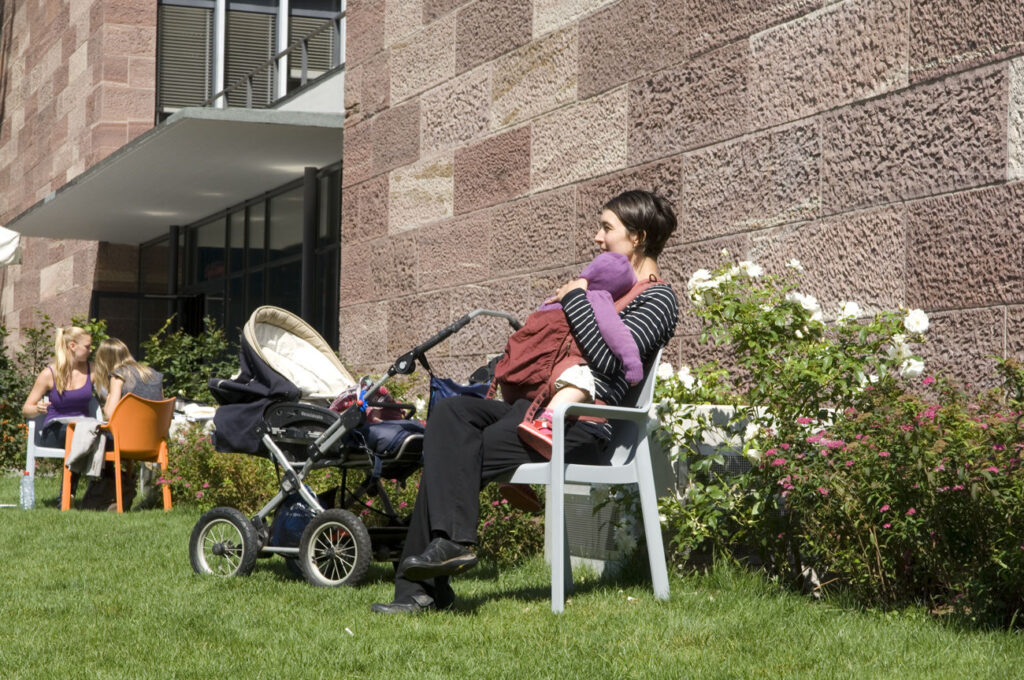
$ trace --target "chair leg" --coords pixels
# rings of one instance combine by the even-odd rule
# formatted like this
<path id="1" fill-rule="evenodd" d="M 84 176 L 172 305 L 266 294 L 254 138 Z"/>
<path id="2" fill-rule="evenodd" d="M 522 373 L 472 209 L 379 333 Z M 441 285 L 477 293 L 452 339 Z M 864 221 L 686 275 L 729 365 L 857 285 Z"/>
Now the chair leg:
<path id="1" fill-rule="evenodd" d="M 638 486 L 649 560 L 652 583 L 655 598 L 661 600 L 669 600 L 669 586 L 665 554 L 662 537 L 656 491 L 654 486 L 649 453 L 637 459 L 638 469 Z M 644 451 L 638 451 L 638 457 Z"/>
<path id="2" fill-rule="evenodd" d="M 62 481 L 61 504 L 61 511 L 66 511 L 70 509 L 71 503 L 71 478 L 72 474 L 67 465 L 74 433 L 75 429 L 75 422 L 68 423 L 65 435 L 65 456 L 62 465 Z"/>
<path id="3" fill-rule="evenodd" d="M 161 472 L 161 478 L 166 480 L 167 476 L 168 460 L 168 455 L 166 442 L 161 444 L 161 449 L 158 460 Z M 170 511 L 172 507 L 170 486 L 166 483 L 162 485 L 162 491 L 163 507 L 164 511 Z"/>
<path id="4" fill-rule="evenodd" d="M 61 502 L 60 511 L 66 511 L 70 509 L 71 501 L 71 471 L 64 465 L 62 465 L 62 481 Z"/>
<path id="5" fill-rule="evenodd" d="M 124 512 L 123 506 L 121 464 L 119 452 L 115 449 L 113 460 L 114 460 L 114 473 L 117 511 L 119 514 Z"/>

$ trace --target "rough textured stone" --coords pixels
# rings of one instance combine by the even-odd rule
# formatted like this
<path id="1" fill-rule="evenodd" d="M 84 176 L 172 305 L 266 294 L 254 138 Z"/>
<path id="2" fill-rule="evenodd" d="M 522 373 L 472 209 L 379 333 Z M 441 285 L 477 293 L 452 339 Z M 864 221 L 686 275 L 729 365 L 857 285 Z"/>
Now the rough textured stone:
<path id="1" fill-rule="evenodd" d="M 388 231 L 388 175 L 381 175 L 366 182 L 346 188 L 342 195 L 342 241 L 344 246 L 385 235 Z"/>
<path id="2" fill-rule="evenodd" d="M 571 263 L 574 258 L 573 232 L 575 225 L 575 197 L 571 188 L 536 195 L 511 203 L 501 205 L 491 210 L 493 228 L 490 257 L 490 268 L 495 278 L 505 275 L 532 271 Z"/>
<path id="3" fill-rule="evenodd" d="M 999 381 L 995 374 L 994 356 L 1004 356 L 1004 308 L 991 308 L 930 313 L 930 327 L 926 335 L 928 342 L 921 347 L 921 354 L 924 359 L 927 374 L 941 373 L 950 376 L 974 389 L 982 389 L 995 386 Z"/>
<path id="4" fill-rule="evenodd" d="M 373 118 L 373 175 L 416 161 L 420 155 L 420 108 L 418 99 L 389 108 Z"/>
<path id="5" fill-rule="evenodd" d="M 577 31 L 573 26 L 532 43 L 495 61 L 493 67 L 492 82 L 491 127 L 496 129 L 523 121 L 551 110 L 561 105 L 575 100 L 577 91 L 578 49 Z"/>
<path id="6" fill-rule="evenodd" d="M 745 130 L 748 106 L 746 87 L 746 75 L 748 68 L 748 48 L 746 43 L 736 43 L 678 66 L 660 71 L 647 79 L 631 82 L 629 88 L 628 159 L 632 164 L 667 156 L 678 151 L 703 146 L 741 134 Z"/>
<path id="7" fill-rule="evenodd" d="M 670 247 L 663 252 L 658 263 L 662 278 L 672 285 L 679 301 L 680 316 L 676 331 L 676 335 L 697 335 L 700 331 L 699 321 L 692 311 L 692 306 L 686 295 L 686 284 L 694 271 L 701 268 L 712 269 L 720 265 L 722 261 L 721 250 L 727 249 L 731 259 L 738 261 L 747 258 L 751 249 L 749 234 L 738 234 L 727 237 Z"/>
<path id="8" fill-rule="evenodd" d="M 820 142 L 817 122 L 809 122 L 741 139 L 683 155 L 679 207 L 679 240 L 686 242 L 732 233 L 810 219 L 818 216 L 820 207 Z"/>
<path id="9" fill-rule="evenodd" d="M 385 0 L 352 0 L 347 4 L 345 41 L 346 47 L 346 67 L 351 68 L 384 48 L 385 6 Z"/>
<path id="10" fill-rule="evenodd" d="M 479 137 L 486 133 L 490 120 L 490 70 L 485 67 L 462 75 L 420 96 L 421 110 L 422 145 L 424 153 L 447 149 Z"/>
<path id="11" fill-rule="evenodd" d="M 408 39 L 391 46 L 390 81 L 390 102 L 398 102 L 442 82 L 455 75 L 455 14 L 428 25 Z"/>
<path id="12" fill-rule="evenodd" d="M 365 180 L 373 175 L 374 165 L 374 152 L 373 119 L 363 121 L 346 127 L 343 134 L 343 186 L 348 186 Z"/>
<path id="13" fill-rule="evenodd" d="M 392 232 L 408 229 L 453 215 L 453 160 L 451 154 L 447 154 L 422 160 L 416 163 L 395 170 L 390 174 L 389 203 L 389 225 Z"/>
<path id="14" fill-rule="evenodd" d="M 567 108 L 560 109 L 534 121 L 531 155 L 531 186 L 536 190 L 554 187 L 622 168 L 626 163 L 627 91 L 620 89 Z"/>
<path id="15" fill-rule="evenodd" d="M 346 305 L 339 310 L 339 354 L 345 361 L 355 365 L 363 365 L 380 359 L 382 342 L 387 336 L 387 303 L 365 303 L 364 304 Z"/>
<path id="16" fill-rule="evenodd" d="M 952 72 L 965 70 L 1024 52 L 1024 2 L 1020 0 L 998 0 L 994 2 L 978 2 L 974 0 L 912 0 L 910 14 L 910 72 L 912 81 L 917 82 Z"/>
<path id="17" fill-rule="evenodd" d="M 390 73 L 388 52 L 383 51 L 363 62 L 361 66 L 362 74 L 359 83 L 360 91 L 359 100 L 361 113 L 366 116 L 372 116 L 387 108 L 390 102 Z"/>
<path id="18" fill-rule="evenodd" d="M 1010 62 L 1010 99 L 1008 129 L 1008 154 L 1007 179 L 1024 179 L 1024 59 L 1016 59 Z"/>
<path id="19" fill-rule="evenodd" d="M 1020 256 L 1021 237 L 1024 231 L 1024 182 L 979 189 L 908 203 L 907 273 L 908 305 L 928 309 L 942 309 L 985 306 L 998 303 L 1024 303 L 1024 264 Z"/>
<path id="20" fill-rule="evenodd" d="M 428 293 L 391 299 L 387 302 L 387 357 L 397 357 L 429 338 L 452 321 L 451 306 L 451 293 L 447 291 L 436 291 Z M 429 356 L 448 356 L 451 339 L 447 339 L 431 350 Z M 379 356 L 381 346 L 379 338 L 376 345 Z"/>
<path id="21" fill-rule="evenodd" d="M 458 73 L 467 70 L 517 48 L 530 41 L 532 34 L 532 0 L 478 0 L 458 11 L 456 26 L 456 64 Z"/>
<path id="22" fill-rule="evenodd" d="M 463 286 L 452 292 L 452 321 L 477 308 L 488 309 L 510 313 L 521 322 L 539 303 L 532 305 L 528 299 L 529 285 L 525 276 L 491 282 Z M 504 348 L 508 337 L 513 331 L 507 320 L 493 317 L 479 317 L 462 331 L 452 337 L 450 351 L 452 356 L 466 356 L 475 357 L 500 354 Z M 482 362 L 476 357 L 476 365 L 469 368 L 467 372 L 454 374 L 464 377 Z"/>
<path id="23" fill-rule="evenodd" d="M 752 125 L 754 129 L 772 126 L 905 86 L 908 81 L 907 73 L 908 29 L 907 21 L 909 0 L 850 0 L 835 4 L 789 23 L 769 29 L 752 37 L 750 41 L 751 59 L 753 66 L 751 81 Z"/>
<path id="24" fill-rule="evenodd" d="M 841 301 L 856 301 L 866 313 L 894 309 L 905 304 L 905 221 L 903 208 L 887 207 L 870 211 L 849 214 L 806 224 L 790 226 L 751 235 L 750 258 L 772 272 L 783 273 L 785 263 L 794 258 L 802 262 L 804 273 L 800 287 L 802 292 L 815 295 L 828 319 L 839 313 Z"/>
<path id="25" fill-rule="evenodd" d="M 343 244 L 341 255 L 341 266 L 339 290 L 342 304 L 365 302 L 379 297 L 376 285 L 367 285 L 372 281 L 370 273 L 370 265 L 373 251 L 372 242 L 347 243 Z"/>
<path id="26" fill-rule="evenodd" d="M 459 214 L 503 202 L 528 192 L 530 183 L 530 128 L 525 126 L 455 151 L 454 160 L 454 212 Z"/>
<path id="27" fill-rule="evenodd" d="M 581 97 L 589 97 L 634 78 L 652 73 L 670 64 L 677 63 L 694 51 L 693 42 L 687 26 L 683 22 L 687 12 L 684 0 L 623 0 L 580 20 L 579 25 L 580 80 L 579 93 Z"/>
<path id="28" fill-rule="evenodd" d="M 443 16 L 449 12 L 463 5 L 467 4 L 470 0 L 423 0 L 423 24 L 429 23 Z"/>
<path id="29" fill-rule="evenodd" d="M 681 162 L 679 158 L 674 158 L 623 171 L 578 185 L 577 198 L 576 263 L 588 262 L 599 252 L 594 240 L 598 228 L 602 206 L 615 196 L 627 190 L 642 189 L 658 193 L 670 201 L 678 214 Z M 667 246 L 679 243 L 678 229 Z"/>
<path id="30" fill-rule="evenodd" d="M 552 31 L 562 28 L 583 16 L 612 3 L 615 0 L 534 0 L 533 7 L 533 36 L 536 38 Z"/>
<path id="31" fill-rule="evenodd" d="M 489 245 L 491 238 L 491 223 L 487 213 L 476 213 L 471 215 L 433 225 L 416 230 L 416 248 L 419 266 L 418 277 L 420 287 L 424 290 L 455 286 L 483 280 L 489 277 Z"/>
<path id="32" fill-rule="evenodd" d="M 1024 306 L 1016 306 L 1006 307 L 1005 348 L 1005 356 L 1015 358 L 1020 361 L 1024 361 Z"/>
<path id="33" fill-rule="evenodd" d="M 423 24 L 423 0 L 386 0 L 384 19 L 384 39 L 385 45 L 389 46 L 399 41 L 407 38 L 421 28 Z"/>
<path id="34" fill-rule="evenodd" d="M 820 6 L 822 0 L 731 0 L 725 3 L 718 0 L 624 0 L 580 19 L 580 97 L 587 97 L 638 77 L 649 75 L 662 68 L 678 63 L 684 59 L 736 41 L 741 38 L 800 16 Z"/>
<path id="35" fill-rule="evenodd" d="M 998 65 L 909 89 L 872 101 L 843 108 L 825 117 L 822 124 L 823 210 L 828 213 L 981 185 L 1005 178 L 1007 148 L 1008 70 L 1006 65 Z"/>
<path id="36" fill-rule="evenodd" d="M 415 234 L 407 233 L 388 236 L 371 242 L 369 279 L 362 283 L 374 289 L 374 298 L 394 298 L 417 292 L 417 275 L 418 269 Z"/>
<path id="37" fill-rule="evenodd" d="M 74 257 L 69 257 L 45 267 L 40 271 L 39 288 L 39 298 L 44 301 L 74 288 Z"/>

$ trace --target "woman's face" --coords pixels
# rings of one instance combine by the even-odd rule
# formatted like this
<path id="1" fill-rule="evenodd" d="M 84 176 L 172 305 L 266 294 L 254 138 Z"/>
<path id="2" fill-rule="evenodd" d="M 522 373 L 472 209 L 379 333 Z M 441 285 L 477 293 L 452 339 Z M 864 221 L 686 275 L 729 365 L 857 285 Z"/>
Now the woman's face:
<path id="1" fill-rule="evenodd" d="M 614 212 L 610 210 L 604 210 L 601 215 L 599 229 L 594 240 L 602 251 L 619 253 L 631 259 L 635 253 L 639 237 L 629 232 Z"/>
<path id="2" fill-rule="evenodd" d="M 87 360 L 91 351 L 91 336 L 87 334 L 82 336 L 77 340 L 73 340 L 67 343 L 73 357 L 76 362 L 83 362 Z"/>

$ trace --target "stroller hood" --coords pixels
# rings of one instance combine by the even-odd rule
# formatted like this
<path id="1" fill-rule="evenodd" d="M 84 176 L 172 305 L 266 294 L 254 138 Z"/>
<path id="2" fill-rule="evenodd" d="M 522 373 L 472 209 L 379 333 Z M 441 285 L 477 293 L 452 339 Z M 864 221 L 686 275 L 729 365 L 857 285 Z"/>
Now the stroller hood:
<path id="1" fill-rule="evenodd" d="M 308 323 L 286 310 L 271 306 L 261 306 L 253 312 L 243 329 L 243 335 L 257 357 L 301 390 L 303 399 L 333 399 L 343 391 L 353 386 L 356 382 L 327 343 Z"/>
<path id="2" fill-rule="evenodd" d="M 311 327 L 299 318 L 280 308 L 265 306 L 254 311 L 244 328 L 240 344 L 240 373 L 234 378 L 214 378 L 209 381 L 210 390 L 221 405 L 214 418 L 216 429 L 213 442 L 217 451 L 257 453 L 265 430 L 263 412 L 272 403 L 305 399 L 331 398 L 355 383 L 328 345 Z"/>

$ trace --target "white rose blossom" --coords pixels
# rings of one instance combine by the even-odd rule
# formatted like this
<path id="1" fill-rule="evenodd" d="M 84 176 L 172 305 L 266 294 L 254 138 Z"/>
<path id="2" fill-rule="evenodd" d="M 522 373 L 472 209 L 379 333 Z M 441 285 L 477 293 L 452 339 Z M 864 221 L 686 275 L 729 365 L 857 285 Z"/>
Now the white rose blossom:
<path id="1" fill-rule="evenodd" d="M 906 342 L 906 336 L 903 334 L 895 334 L 892 338 L 892 345 L 886 348 L 886 352 L 889 359 L 896 361 L 902 361 L 909 358 L 912 354 L 910 349 Z"/>
<path id="2" fill-rule="evenodd" d="M 763 268 L 759 265 L 751 261 L 740 261 L 738 266 L 749 278 L 757 278 L 763 274 Z"/>
<path id="3" fill-rule="evenodd" d="M 841 303 L 841 310 L 837 318 L 838 322 L 842 323 L 850 320 L 854 320 L 860 316 L 862 310 L 857 302 L 853 301 L 845 301 Z"/>
<path id="4" fill-rule="evenodd" d="M 692 389 L 700 383 L 693 374 L 688 366 L 682 365 L 676 376 L 686 389 Z"/>
<path id="5" fill-rule="evenodd" d="M 674 376 L 675 372 L 670 363 L 666 362 L 661 362 L 658 367 L 657 372 L 657 378 L 660 380 L 667 380 Z"/>
<path id="6" fill-rule="evenodd" d="M 796 271 L 804 271 L 803 267 L 799 260 L 794 257 L 787 262 L 785 266 Z"/>
<path id="7" fill-rule="evenodd" d="M 923 374 L 925 367 L 924 362 L 920 360 L 912 358 L 907 358 L 901 365 L 899 371 L 902 376 L 909 378 L 916 378 Z"/>
<path id="8" fill-rule="evenodd" d="M 754 464 L 758 464 L 762 461 L 763 457 L 762 452 L 755 448 L 751 447 L 744 450 L 743 454 L 750 462 Z"/>
<path id="9" fill-rule="evenodd" d="M 911 309 L 907 314 L 903 322 L 905 328 L 912 333 L 923 333 L 927 331 L 929 327 L 929 319 L 926 313 L 920 309 Z"/>

